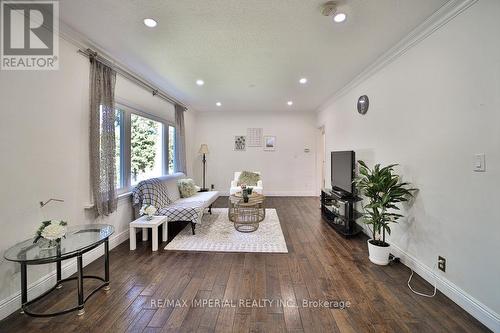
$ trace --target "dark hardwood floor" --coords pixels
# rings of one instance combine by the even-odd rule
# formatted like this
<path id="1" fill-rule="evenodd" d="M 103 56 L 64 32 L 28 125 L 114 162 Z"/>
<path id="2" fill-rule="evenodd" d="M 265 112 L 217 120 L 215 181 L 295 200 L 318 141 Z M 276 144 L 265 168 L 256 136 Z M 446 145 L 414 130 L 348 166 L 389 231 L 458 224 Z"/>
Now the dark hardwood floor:
<path id="1" fill-rule="evenodd" d="M 111 288 L 109 292 L 100 291 L 86 303 L 86 313 L 79 318 L 76 313 L 50 318 L 34 318 L 16 313 L 0 322 L 0 332 L 165 332 L 184 331 L 211 332 L 215 331 L 256 332 L 295 331 L 301 332 L 486 332 L 486 328 L 441 293 L 431 299 L 412 294 L 406 284 L 410 271 L 402 264 L 381 267 L 371 264 L 367 257 L 366 237 L 347 240 L 340 237 L 321 219 L 318 198 L 281 198 L 275 197 L 267 199 L 267 205 L 277 209 L 288 248 L 289 254 L 172 252 L 163 250 L 164 244 L 156 254 L 151 252 L 150 242 L 138 242 L 137 251 L 129 251 L 128 240 L 111 251 Z M 50 296 L 37 306 L 43 310 L 55 310 L 75 303 L 76 295 L 65 287 Z M 227 300 L 219 306 L 155 306 L 160 300 L 184 300 L 190 305 L 192 300 Z M 303 307 L 303 301 L 349 301 L 349 308 Z M 239 299 L 258 300 L 274 300 L 270 307 L 227 306 L 239 303 Z M 103 257 L 84 268 L 87 274 L 102 274 Z M 415 275 L 413 285 L 420 290 L 431 291 L 433 287 Z M 216 203 L 216 207 L 225 207 L 227 198 L 220 198 Z M 275 306 L 278 300 L 299 306 Z M 92 288 L 90 282 L 85 288 Z"/>

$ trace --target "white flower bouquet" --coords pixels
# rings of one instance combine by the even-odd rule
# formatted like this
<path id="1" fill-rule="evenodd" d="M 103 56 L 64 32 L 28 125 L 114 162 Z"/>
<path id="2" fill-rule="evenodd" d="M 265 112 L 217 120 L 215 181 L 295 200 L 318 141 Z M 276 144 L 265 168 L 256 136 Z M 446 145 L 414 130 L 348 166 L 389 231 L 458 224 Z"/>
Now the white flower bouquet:
<path id="1" fill-rule="evenodd" d="M 67 222 L 63 221 L 55 220 L 51 220 L 49 221 L 43 221 L 40 226 L 36 232 L 34 243 L 37 243 L 40 239 L 44 239 L 48 241 L 48 248 L 52 247 L 56 245 L 60 242 L 61 238 L 65 237 L 67 229 Z"/>
<path id="2" fill-rule="evenodd" d="M 154 217 L 153 216 L 157 211 L 156 207 L 155 207 L 152 205 L 144 205 L 140 210 L 140 215 L 147 215 L 147 219 L 150 220 Z"/>

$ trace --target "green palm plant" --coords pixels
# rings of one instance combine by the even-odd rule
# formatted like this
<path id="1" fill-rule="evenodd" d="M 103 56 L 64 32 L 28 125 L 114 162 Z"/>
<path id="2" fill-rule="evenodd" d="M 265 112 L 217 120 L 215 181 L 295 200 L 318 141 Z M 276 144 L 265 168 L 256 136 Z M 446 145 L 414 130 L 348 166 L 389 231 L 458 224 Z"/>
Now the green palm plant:
<path id="1" fill-rule="evenodd" d="M 396 223 L 404 215 L 394 212 L 401 210 L 397 205 L 402 202 L 406 202 L 413 196 L 414 188 L 409 188 L 410 183 L 400 181 L 400 176 L 394 173 L 394 168 L 398 164 L 393 164 L 383 167 L 377 164 L 371 170 L 363 161 L 359 160 L 359 176 L 355 178 L 354 182 L 359 191 L 363 195 L 369 200 L 367 204 L 363 206 L 364 214 L 364 223 L 371 226 L 372 237 L 371 244 L 379 246 L 389 246 L 386 242 L 386 233 L 390 235 L 391 232 L 390 223 Z"/>

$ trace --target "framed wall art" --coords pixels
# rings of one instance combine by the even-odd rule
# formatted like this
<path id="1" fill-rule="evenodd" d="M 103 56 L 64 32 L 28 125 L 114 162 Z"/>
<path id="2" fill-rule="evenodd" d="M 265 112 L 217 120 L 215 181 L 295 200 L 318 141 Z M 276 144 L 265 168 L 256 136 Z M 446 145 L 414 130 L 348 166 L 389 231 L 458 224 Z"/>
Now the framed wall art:
<path id="1" fill-rule="evenodd" d="M 276 137 L 274 136 L 264 136 L 264 150 L 267 151 L 274 151 L 276 147 Z"/>
<path id="2" fill-rule="evenodd" d="M 263 129 L 261 128 L 247 128 L 246 146 L 251 147 L 262 147 L 263 143 Z"/>
<path id="3" fill-rule="evenodd" d="M 234 139 L 234 150 L 237 151 L 245 151 L 246 149 L 246 137 L 244 136 L 235 136 Z"/>

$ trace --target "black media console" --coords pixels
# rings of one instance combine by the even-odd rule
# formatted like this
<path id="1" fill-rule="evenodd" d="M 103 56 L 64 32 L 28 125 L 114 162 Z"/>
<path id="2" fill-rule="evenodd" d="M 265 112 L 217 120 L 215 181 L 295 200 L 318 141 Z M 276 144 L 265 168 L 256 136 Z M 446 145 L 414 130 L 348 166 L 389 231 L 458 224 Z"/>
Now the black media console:
<path id="1" fill-rule="evenodd" d="M 321 194 L 321 205 L 322 215 L 325 221 L 331 226 L 340 234 L 346 237 L 351 237 L 359 234 L 362 230 L 360 226 L 355 221 L 363 215 L 355 210 L 354 206 L 356 202 L 361 201 L 361 198 L 357 197 L 345 197 L 338 193 L 329 189 L 322 189 Z"/>

